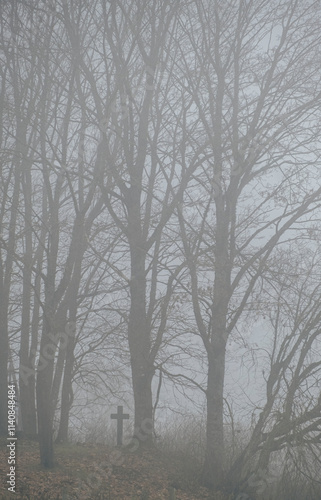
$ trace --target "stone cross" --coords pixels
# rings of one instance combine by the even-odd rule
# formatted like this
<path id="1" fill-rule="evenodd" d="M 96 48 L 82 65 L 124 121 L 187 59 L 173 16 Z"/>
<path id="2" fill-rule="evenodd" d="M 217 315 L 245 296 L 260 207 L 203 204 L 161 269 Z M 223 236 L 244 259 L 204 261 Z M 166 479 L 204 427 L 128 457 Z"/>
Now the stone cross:
<path id="1" fill-rule="evenodd" d="M 111 414 L 111 419 L 116 419 L 117 421 L 117 446 L 121 446 L 122 445 L 123 431 L 123 420 L 125 419 L 129 419 L 129 414 L 124 414 L 123 411 L 123 406 L 118 406 L 117 409 L 117 414 Z"/>

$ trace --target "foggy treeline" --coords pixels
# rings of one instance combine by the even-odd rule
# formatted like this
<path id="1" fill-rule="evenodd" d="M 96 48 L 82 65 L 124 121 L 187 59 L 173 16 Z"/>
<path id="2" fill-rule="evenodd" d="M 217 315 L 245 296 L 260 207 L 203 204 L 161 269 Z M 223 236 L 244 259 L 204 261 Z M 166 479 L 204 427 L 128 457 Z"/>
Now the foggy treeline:
<path id="1" fill-rule="evenodd" d="M 321 5 L 318 1 L 275 0 L 48 0 L 0 1 L 1 88 L 0 311 L 0 431 L 7 434 L 7 387 L 10 380 L 17 384 L 23 435 L 39 438 L 41 464 L 53 466 L 53 429 L 56 441 L 67 441 L 69 423 L 77 397 L 87 392 L 119 395 L 127 388 L 133 395 L 135 432 L 147 422 L 154 424 L 164 388 L 156 380 L 198 394 L 206 407 L 206 441 L 201 482 L 215 488 L 225 484 L 237 490 L 255 470 L 268 470 L 277 455 L 297 466 L 311 485 L 318 483 L 310 464 L 320 463 L 321 411 L 320 379 L 321 299 L 320 205 Z M 249 378 L 260 382 L 260 399 L 253 400 L 250 383 L 244 399 L 250 419 L 244 444 L 234 449 L 227 443 L 237 417 L 232 397 L 225 392 L 226 370 L 233 356 L 245 349 L 252 360 Z M 144 443 L 150 445 L 155 434 L 149 432 Z"/>

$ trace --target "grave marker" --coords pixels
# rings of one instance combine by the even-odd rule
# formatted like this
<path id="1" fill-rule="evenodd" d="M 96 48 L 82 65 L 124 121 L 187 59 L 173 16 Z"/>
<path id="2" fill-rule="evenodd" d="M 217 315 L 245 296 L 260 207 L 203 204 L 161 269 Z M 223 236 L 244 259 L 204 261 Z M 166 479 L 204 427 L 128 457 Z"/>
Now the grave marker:
<path id="1" fill-rule="evenodd" d="M 123 411 L 123 406 L 118 406 L 117 409 L 117 414 L 111 414 L 111 419 L 116 419 L 117 421 L 117 446 L 122 446 L 123 430 L 123 420 L 125 419 L 129 419 L 129 414 L 124 414 Z"/>

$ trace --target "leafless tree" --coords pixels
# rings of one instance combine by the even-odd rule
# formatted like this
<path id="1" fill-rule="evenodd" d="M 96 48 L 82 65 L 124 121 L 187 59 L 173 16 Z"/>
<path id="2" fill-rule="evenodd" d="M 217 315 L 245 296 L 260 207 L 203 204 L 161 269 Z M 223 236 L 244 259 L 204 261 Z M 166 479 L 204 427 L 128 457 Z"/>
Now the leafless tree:
<path id="1" fill-rule="evenodd" d="M 194 156 L 186 169 L 175 168 L 175 162 L 180 163 L 179 145 L 184 135 L 180 122 L 186 120 L 185 105 L 171 88 L 174 44 L 177 28 L 177 6 L 155 0 L 154 2 L 115 2 L 108 4 L 97 2 L 88 17 L 91 30 L 95 32 L 95 41 L 91 39 L 84 43 L 84 32 L 78 28 L 67 5 L 64 10 L 64 17 L 69 36 L 70 45 L 79 64 L 84 86 L 90 89 L 87 99 L 87 108 L 100 126 L 99 146 L 96 154 L 102 154 L 104 159 L 100 182 L 105 204 L 117 227 L 121 230 L 126 251 L 124 257 L 129 264 L 129 275 L 126 279 L 130 290 L 130 308 L 128 320 L 128 339 L 130 352 L 135 406 L 135 429 L 140 429 L 147 420 L 152 426 L 153 408 L 151 385 L 155 370 L 155 359 L 161 345 L 167 319 L 167 310 L 176 277 L 182 267 L 179 261 L 175 266 L 171 262 L 172 256 L 164 254 L 170 240 L 164 235 L 164 229 L 170 220 L 193 171 L 197 167 L 198 155 Z M 145 437 L 148 442 L 152 434 L 148 432 Z M 95 55 L 99 58 L 98 72 Z M 101 17 L 99 23 L 97 19 L 98 11 Z M 106 89 L 101 84 L 107 82 Z M 96 47 L 101 47 L 99 54 Z"/>
<path id="2" fill-rule="evenodd" d="M 206 483 L 216 486 L 222 481 L 224 448 L 223 423 L 224 379 L 227 341 L 250 305 L 254 293 L 264 277 L 268 260 L 293 231 L 303 231 L 313 219 L 320 204 L 321 189 L 318 180 L 320 150 L 317 143 L 319 132 L 320 81 L 318 68 L 320 39 L 320 7 L 315 1 L 303 4 L 293 1 L 269 2 L 238 2 L 226 4 L 219 2 L 195 1 L 182 18 L 186 36 L 186 44 L 180 49 L 177 59 L 177 78 L 181 78 L 186 94 L 191 96 L 201 122 L 199 136 L 207 139 L 208 145 L 204 153 L 202 166 L 196 175 L 198 188 L 185 191 L 179 216 L 184 256 L 189 264 L 193 306 L 197 325 L 206 350 L 208 363 L 207 402 L 207 447 L 204 468 L 204 479 Z M 207 272 L 207 282 L 210 281 L 210 263 L 212 263 L 212 287 L 205 302 L 201 295 L 202 273 Z M 189 210 L 194 201 L 194 213 Z"/>
<path id="3" fill-rule="evenodd" d="M 19 378 L 23 427 L 26 433 L 34 435 L 36 431 L 35 406 L 35 386 L 36 382 L 37 417 L 41 459 L 42 464 L 49 467 L 53 464 L 53 418 L 62 385 L 62 396 L 60 437 L 64 438 L 67 432 L 72 378 L 75 358 L 76 330 L 67 326 L 76 324 L 80 285 L 84 275 L 84 257 L 88 248 L 94 221 L 103 211 L 104 205 L 99 189 L 97 171 L 100 159 L 92 164 L 90 146 L 87 153 L 86 119 L 78 103 L 83 96 L 76 92 L 79 76 L 74 60 L 66 54 L 63 27 L 52 8 L 39 9 L 11 2 L 3 13 L 3 51 L 9 89 L 13 89 L 12 98 L 4 85 L 5 96 L 11 107 L 5 116 L 4 136 L 14 150 L 4 203 L 11 197 L 12 202 L 9 237 L 4 242 L 7 272 L 2 284 L 7 283 L 3 304 L 5 315 L 3 319 L 4 328 L 8 329 L 8 303 L 13 263 L 21 270 L 23 286 L 22 296 Z M 2 368 L 6 370 L 8 359 L 8 336 L 7 329 L 2 337 L 4 344 Z M 23 229 L 23 237 L 18 240 L 15 234 L 18 216 Z M 26 58 L 26 45 L 30 48 L 31 58 Z M 3 381 L 4 393 L 8 389 Z M 15 120 L 10 124 L 10 114 Z M 39 329 L 43 332 L 38 340 Z M 4 373 L 2 381 L 8 380 Z M 84 279 L 90 281 L 91 274 Z M 13 185 L 13 198 L 10 192 Z"/>
<path id="4" fill-rule="evenodd" d="M 318 446 L 320 438 L 320 416 L 321 402 L 320 391 L 321 365 L 318 354 L 321 339 L 320 334 L 320 253 L 319 244 L 310 240 L 308 249 L 303 243 L 293 242 L 286 252 L 278 252 L 266 271 L 266 282 L 261 294 L 265 307 L 265 313 L 269 318 L 270 326 L 267 325 L 267 332 L 271 332 L 270 341 L 256 351 L 260 358 L 260 374 L 262 386 L 266 388 L 262 400 L 255 409 L 256 421 L 248 443 L 233 465 L 229 473 L 229 482 L 234 485 L 246 482 L 251 474 L 260 469 L 267 472 L 273 453 L 287 450 L 295 454 L 295 450 L 303 447 L 307 449 Z M 289 249 L 291 253 L 291 262 L 287 261 Z"/>
<path id="5" fill-rule="evenodd" d="M 1 214 L 1 254 L 0 273 L 1 301 L 0 312 L 1 316 L 0 327 L 0 381 L 0 433 L 7 433 L 7 395 L 9 348 L 9 332 L 8 328 L 10 304 L 10 295 L 12 291 L 12 282 L 15 260 L 15 251 L 17 239 L 17 223 L 19 215 L 19 207 L 23 174 L 24 160 L 28 143 L 31 139 L 27 135 L 27 117 L 22 114 L 21 107 L 25 104 L 29 81 L 31 77 L 32 64 L 26 69 L 25 80 L 20 77 L 18 62 L 20 56 L 21 46 L 19 38 L 19 18 L 16 4 L 1 5 L 1 68 L 1 105 L 2 109 L 1 118 L 1 189 L 2 193 Z M 26 266 L 23 278 L 27 279 L 28 256 L 26 252 L 25 260 Z M 24 301 L 24 317 L 27 312 L 27 301 Z M 5 16 L 5 11 L 10 14 Z"/>

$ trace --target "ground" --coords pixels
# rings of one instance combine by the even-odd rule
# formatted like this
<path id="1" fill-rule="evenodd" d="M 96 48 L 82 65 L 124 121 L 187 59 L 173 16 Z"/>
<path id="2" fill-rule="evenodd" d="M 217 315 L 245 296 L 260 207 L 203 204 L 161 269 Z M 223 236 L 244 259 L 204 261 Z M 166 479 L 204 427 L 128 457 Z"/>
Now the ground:
<path id="1" fill-rule="evenodd" d="M 17 465 L 16 494 L 7 494 L 6 475 L 9 469 L 8 463 L 8 451 L 5 440 L 1 440 L 0 463 L 1 492 L 0 500 L 8 499 L 35 500 L 165 500 L 196 500 L 217 498 L 204 488 L 199 487 L 196 477 L 192 469 L 188 472 L 179 459 L 166 456 L 157 450 L 153 451 L 109 448 L 103 445 L 56 445 L 55 450 L 56 466 L 51 470 L 45 470 L 39 466 L 39 451 L 37 442 L 20 439 L 17 445 Z"/>

